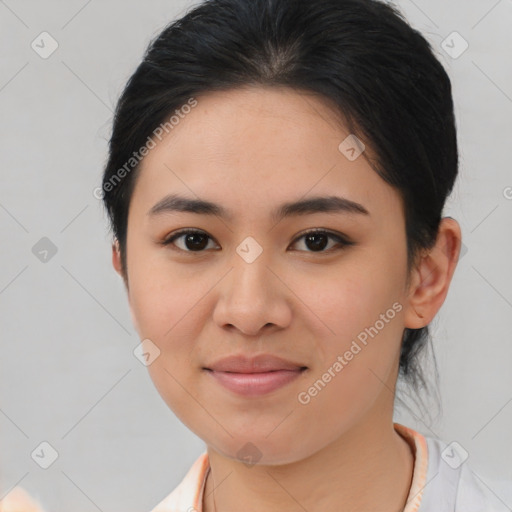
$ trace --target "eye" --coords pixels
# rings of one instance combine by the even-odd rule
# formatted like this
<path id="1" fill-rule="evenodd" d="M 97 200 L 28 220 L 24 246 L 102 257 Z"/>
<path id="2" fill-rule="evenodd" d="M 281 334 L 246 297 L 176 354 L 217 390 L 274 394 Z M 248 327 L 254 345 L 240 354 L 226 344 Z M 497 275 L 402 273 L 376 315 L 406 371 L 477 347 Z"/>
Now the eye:
<path id="1" fill-rule="evenodd" d="M 304 239 L 304 245 L 313 250 L 305 251 L 308 252 L 321 252 L 325 253 L 334 250 L 341 249 L 347 246 L 355 245 L 354 243 L 342 236 L 331 232 L 320 229 L 311 230 L 303 234 L 299 237 L 295 239 L 294 244 L 298 242 L 299 240 Z M 328 244 L 329 239 L 333 240 L 337 243 L 338 247 L 334 246 L 329 247 L 327 250 L 324 250 Z"/>
<path id="2" fill-rule="evenodd" d="M 178 244 L 174 244 L 181 250 L 187 252 L 200 252 L 207 247 L 207 240 L 212 238 L 203 231 L 192 229 L 184 229 L 175 233 L 169 238 L 163 241 L 162 244 L 166 246 L 174 243 L 176 240 L 183 239 L 183 243 L 185 247 L 179 247 Z"/>

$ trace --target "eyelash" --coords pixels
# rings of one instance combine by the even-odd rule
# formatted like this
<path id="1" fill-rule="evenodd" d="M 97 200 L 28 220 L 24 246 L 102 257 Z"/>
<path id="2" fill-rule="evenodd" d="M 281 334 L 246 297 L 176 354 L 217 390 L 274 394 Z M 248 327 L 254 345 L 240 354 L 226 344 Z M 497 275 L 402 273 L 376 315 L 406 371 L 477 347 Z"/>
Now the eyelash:
<path id="1" fill-rule="evenodd" d="M 342 236 L 333 232 L 322 229 L 314 229 L 303 233 L 296 238 L 292 243 L 293 245 L 306 236 L 318 234 L 326 235 L 331 239 L 335 240 L 338 243 L 338 247 L 334 246 L 327 250 L 313 251 L 298 251 L 301 252 L 307 252 L 313 254 L 329 254 L 333 251 L 345 249 L 343 248 L 354 245 L 355 243 Z M 176 232 L 161 242 L 162 245 L 169 246 L 176 240 L 184 235 L 191 234 L 197 234 L 206 235 L 210 240 L 214 240 L 206 232 L 190 228 L 188 228 Z M 185 250 L 175 246 L 173 250 L 181 251 L 187 253 L 201 253 L 206 251 L 205 249 L 197 251 Z"/>

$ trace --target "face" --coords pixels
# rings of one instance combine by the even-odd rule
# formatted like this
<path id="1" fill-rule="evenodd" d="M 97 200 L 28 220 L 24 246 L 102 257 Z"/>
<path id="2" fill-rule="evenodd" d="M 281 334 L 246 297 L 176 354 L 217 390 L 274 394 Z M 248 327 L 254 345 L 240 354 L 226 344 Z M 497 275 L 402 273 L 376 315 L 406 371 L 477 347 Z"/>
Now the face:
<path id="1" fill-rule="evenodd" d="M 313 95 L 288 90 L 253 87 L 197 96 L 197 104 L 144 158 L 130 204 L 127 237 L 127 262 L 128 296 L 133 320 L 141 340 L 150 339 L 160 353 L 147 368 L 160 395 L 184 424 L 218 452 L 235 459 L 252 442 L 267 464 L 289 463 L 310 456 L 372 416 L 391 409 L 407 300 L 405 219 L 400 195 L 377 175 L 362 155 L 354 159 L 355 152 L 341 144 L 350 134 L 327 103 Z M 223 372 L 217 361 L 231 355 L 248 357 L 273 355 L 291 363 L 257 375 Z M 218 210 L 182 211 L 177 203 L 161 203 L 169 195 L 217 204 Z M 312 202 L 300 208 L 288 208 L 285 216 L 275 216 L 283 204 L 334 196 L 346 201 Z"/>

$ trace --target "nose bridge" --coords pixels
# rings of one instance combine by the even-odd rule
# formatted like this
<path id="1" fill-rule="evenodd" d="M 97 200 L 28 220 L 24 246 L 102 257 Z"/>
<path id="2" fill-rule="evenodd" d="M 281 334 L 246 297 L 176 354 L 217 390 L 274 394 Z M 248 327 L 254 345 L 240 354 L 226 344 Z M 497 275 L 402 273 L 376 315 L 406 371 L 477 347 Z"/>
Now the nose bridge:
<path id="1" fill-rule="evenodd" d="M 260 309 L 267 301 L 269 293 L 269 287 L 273 285 L 270 281 L 271 272 L 266 268 L 270 264 L 268 251 L 264 251 L 262 246 L 252 237 L 246 237 L 236 248 L 235 253 L 231 260 L 233 267 L 231 279 L 231 284 L 229 292 L 229 300 L 232 306 L 248 309 L 255 308 Z"/>
<path id="2" fill-rule="evenodd" d="M 215 309 L 214 318 L 219 326 L 232 325 L 247 334 L 255 334 L 262 328 L 268 324 L 273 324 L 282 327 L 291 319 L 285 291 L 268 267 L 272 266 L 270 252 L 264 251 L 262 246 L 252 237 L 247 237 L 237 247 L 229 262 L 232 269 L 220 285 L 218 301 Z"/>

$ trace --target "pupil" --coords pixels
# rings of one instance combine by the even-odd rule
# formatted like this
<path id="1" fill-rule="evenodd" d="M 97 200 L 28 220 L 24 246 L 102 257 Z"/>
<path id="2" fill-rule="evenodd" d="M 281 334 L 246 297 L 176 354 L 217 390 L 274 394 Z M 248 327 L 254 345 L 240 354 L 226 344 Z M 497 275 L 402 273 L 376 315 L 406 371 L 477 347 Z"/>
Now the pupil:
<path id="1" fill-rule="evenodd" d="M 203 249 L 207 244 L 206 239 L 207 237 L 205 235 L 197 233 L 187 234 L 185 243 L 188 249 Z M 194 240 L 197 242 L 197 238 L 201 239 L 202 237 L 202 244 L 200 241 L 199 244 L 195 243 Z M 188 244 L 191 243 L 192 247 Z"/>
<path id="2" fill-rule="evenodd" d="M 312 249 L 312 248 L 321 250 L 325 248 L 327 244 L 327 236 L 322 234 L 311 234 L 306 236 L 306 244 L 308 244 L 308 242 L 313 242 L 313 247 L 308 246 L 308 248 Z M 318 243 L 318 237 L 322 240 Z M 317 242 L 315 242 L 315 237 L 317 240 Z"/>

